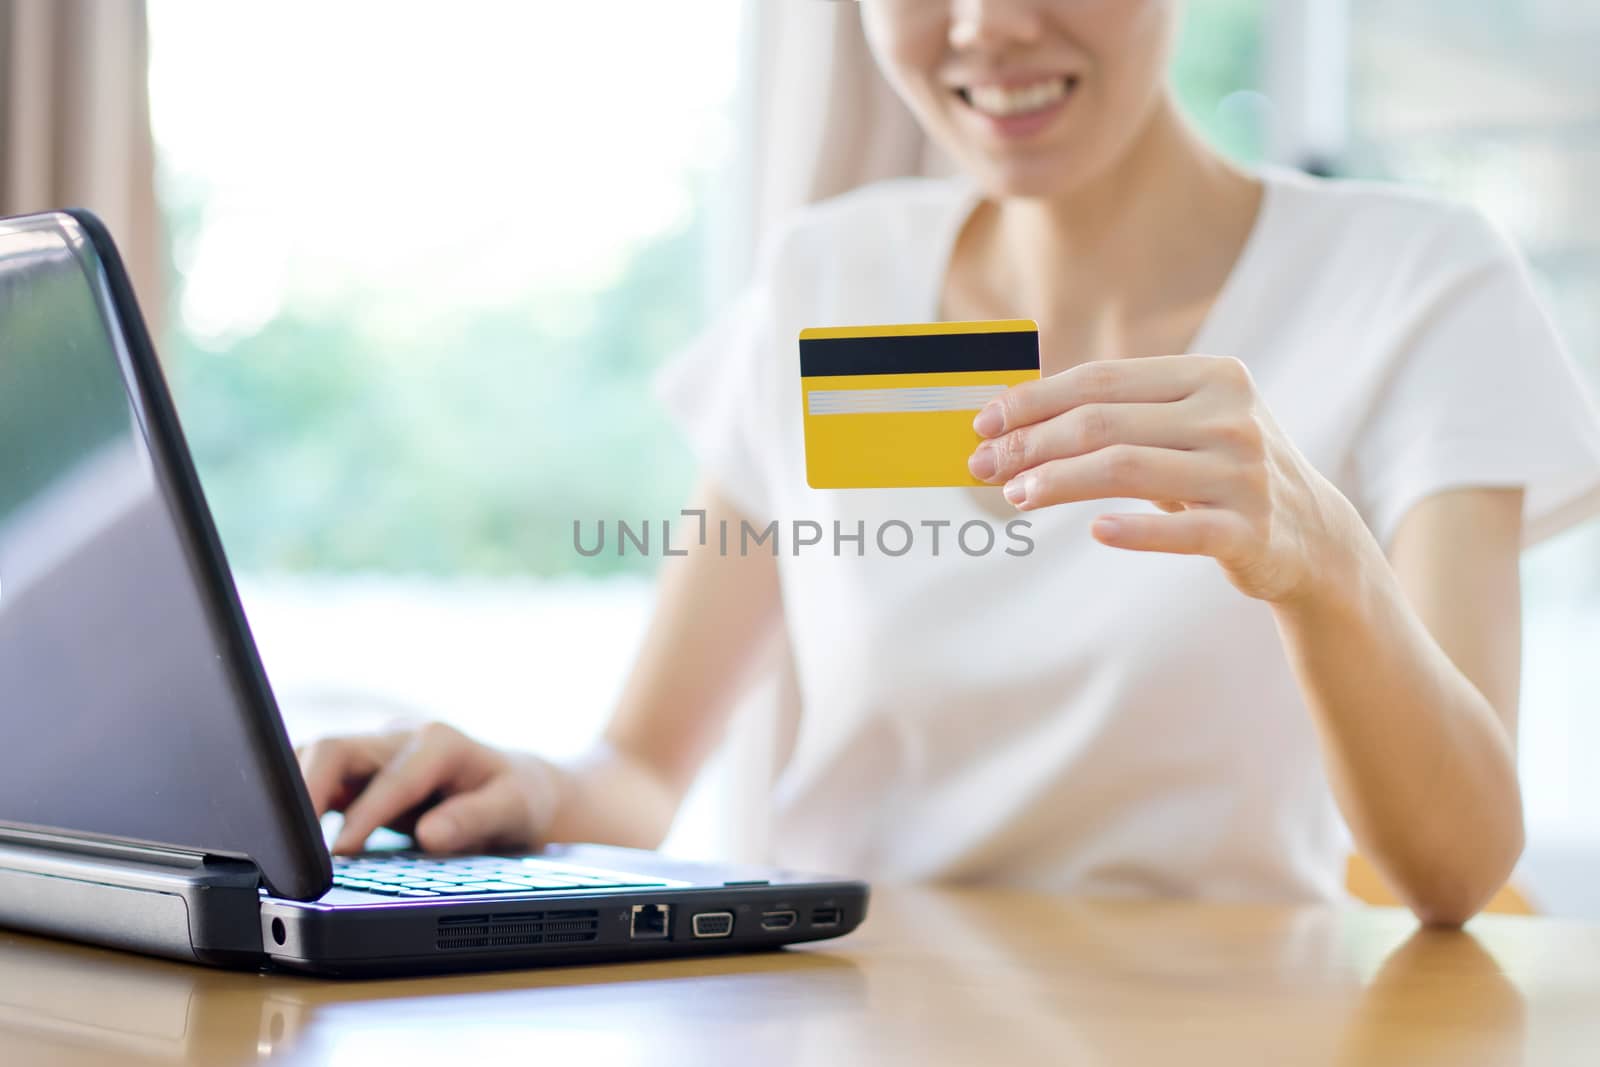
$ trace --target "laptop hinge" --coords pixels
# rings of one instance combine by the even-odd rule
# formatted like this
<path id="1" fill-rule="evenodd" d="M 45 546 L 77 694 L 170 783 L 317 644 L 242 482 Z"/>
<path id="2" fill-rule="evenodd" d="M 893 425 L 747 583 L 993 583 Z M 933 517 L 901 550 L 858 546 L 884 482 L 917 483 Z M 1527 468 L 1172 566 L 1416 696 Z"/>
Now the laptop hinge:
<path id="1" fill-rule="evenodd" d="M 127 860 L 143 863 L 195 869 L 207 860 L 207 853 L 167 846 L 146 845 L 121 841 L 103 840 L 53 832 L 27 830 L 9 827 L 0 827 L 0 843 L 10 843 L 82 855 Z"/>
<path id="2" fill-rule="evenodd" d="M 260 874 L 254 863 L 181 850 L 116 845 L 48 834 L 7 830 L 0 832 L 0 926 L 171 957 L 228 966 L 259 966 L 263 959 L 260 923 Z"/>

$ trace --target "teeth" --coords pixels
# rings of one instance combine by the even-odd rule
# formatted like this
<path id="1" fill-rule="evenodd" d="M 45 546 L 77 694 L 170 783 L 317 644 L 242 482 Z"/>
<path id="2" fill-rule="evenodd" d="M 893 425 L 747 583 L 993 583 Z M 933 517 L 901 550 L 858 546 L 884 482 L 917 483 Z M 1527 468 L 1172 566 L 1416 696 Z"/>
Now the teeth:
<path id="1" fill-rule="evenodd" d="M 996 117 L 1006 117 L 1039 110 L 1064 97 L 1068 89 L 1068 79 L 1056 78 L 1029 85 L 1007 88 L 996 86 L 976 86 L 968 89 L 966 94 L 972 105 L 978 110 Z"/>

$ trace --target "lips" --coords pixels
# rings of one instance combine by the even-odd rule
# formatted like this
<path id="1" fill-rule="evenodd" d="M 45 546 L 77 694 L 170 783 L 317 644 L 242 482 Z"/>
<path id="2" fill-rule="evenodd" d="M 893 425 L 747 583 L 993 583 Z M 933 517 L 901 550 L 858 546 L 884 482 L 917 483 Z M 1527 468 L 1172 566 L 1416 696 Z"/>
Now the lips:
<path id="1" fill-rule="evenodd" d="M 1010 84 L 991 83 L 962 86 L 956 90 L 958 96 L 972 109 L 990 118 L 1007 119 L 1047 111 L 1067 98 L 1077 87 L 1078 79 L 1077 75 L 1056 75 Z"/>
<path id="2" fill-rule="evenodd" d="M 1080 83 L 1079 75 L 1073 74 L 1016 77 L 1007 81 L 995 80 L 961 86 L 953 91 L 965 105 L 967 112 L 989 137 L 1020 146 L 1032 142 L 1054 126 L 1075 95 Z"/>

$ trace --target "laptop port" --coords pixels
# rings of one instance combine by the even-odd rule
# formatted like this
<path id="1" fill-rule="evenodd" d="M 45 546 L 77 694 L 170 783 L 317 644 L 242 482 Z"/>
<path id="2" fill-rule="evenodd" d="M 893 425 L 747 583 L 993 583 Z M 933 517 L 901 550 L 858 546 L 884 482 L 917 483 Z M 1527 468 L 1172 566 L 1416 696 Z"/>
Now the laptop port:
<path id="1" fill-rule="evenodd" d="M 635 941 L 668 939 L 669 935 L 672 905 L 644 904 L 632 906 L 630 925 L 630 939 Z"/>
<path id="2" fill-rule="evenodd" d="M 730 936 L 734 925 L 734 918 L 731 911 L 696 913 L 692 918 L 692 929 L 694 938 L 721 938 Z"/>
<path id="3" fill-rule="evenodd" d="M 761 928 L 766 931 L 783 931 L 791 928 L 797 923 L 797 913 L 792 910 L 781 910 L 762 913 L 760 921 Z"/>
<path id="4" fill-rule="evenodd" d="M 813 910 L 811 917 L 811 926 L 816 927 L 831 927 L 839 925 L 841 918 L 841 910 L 837 907 L 820 907 Z"/>

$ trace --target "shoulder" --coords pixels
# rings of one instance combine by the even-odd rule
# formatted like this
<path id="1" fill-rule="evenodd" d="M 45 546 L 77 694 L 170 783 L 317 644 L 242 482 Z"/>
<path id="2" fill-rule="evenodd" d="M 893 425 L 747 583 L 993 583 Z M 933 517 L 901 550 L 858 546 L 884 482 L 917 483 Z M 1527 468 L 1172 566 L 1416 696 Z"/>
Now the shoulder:
<path id="1" fill-rule="evenodd" d="M 1398 184 L 1362 180 L 1317 178 L 1284 169 L 1269 168 L 1261 173 L 1280 224 L 1277 231 L 1288 239 L 1278 242 L 1284 251 L 1321 260 L 1326 267 L 1361 268 L 1368 279 L 1414 285 L 1503 268 L 1521 269 L 1520 258 L 1503 232 L 1476 208 Z"/>

